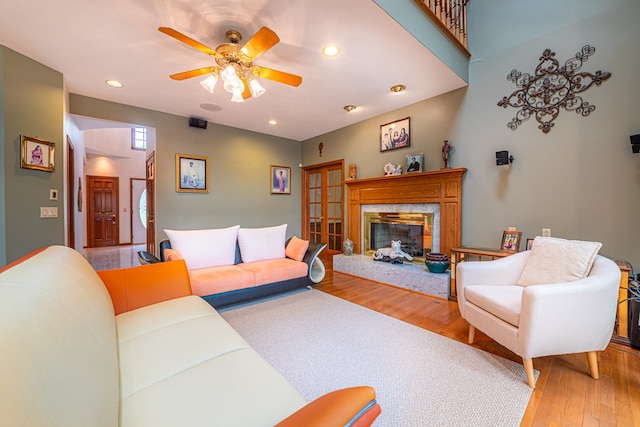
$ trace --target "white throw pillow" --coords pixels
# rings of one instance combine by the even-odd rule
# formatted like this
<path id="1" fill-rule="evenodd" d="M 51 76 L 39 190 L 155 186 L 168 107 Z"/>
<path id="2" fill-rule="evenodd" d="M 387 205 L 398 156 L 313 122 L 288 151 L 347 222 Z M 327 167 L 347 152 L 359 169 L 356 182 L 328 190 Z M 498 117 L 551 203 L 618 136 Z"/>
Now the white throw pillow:
<path id="1" fill-rule="evenodd" d="M 170 241 L 172 249 L 174 249 L 182 255 L 189 269 L 195 269 L 226 265 L 233 265 L 235 260 L 235 248 L 240 225 L 218 229 L 188 230 L 164 230 Z"/>
<path id="2" fill-rule="evenodd" d="M 273 259 L 285 258 L 285 245 L 287 224 L 277 226 L 260 228 L 241 228 L 238 232 L 238 242 L 243 263 L 250 262 Z"/>
<path id="3" fill-rule="evenodd" d="M 538 236 L 534 240 L 531 251 L 517 284 L 521 286 L 556 283 L 562 283 L 580 279 L 588 276 L 596 256 L 602 245 L 600 242 L 590 242 Z"/>

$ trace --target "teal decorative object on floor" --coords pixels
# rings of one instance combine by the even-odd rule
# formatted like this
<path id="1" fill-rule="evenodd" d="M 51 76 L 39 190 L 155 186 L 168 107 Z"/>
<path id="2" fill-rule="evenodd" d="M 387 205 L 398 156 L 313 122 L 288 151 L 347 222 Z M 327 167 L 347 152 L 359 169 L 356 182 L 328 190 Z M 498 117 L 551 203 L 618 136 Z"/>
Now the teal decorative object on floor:
<path id="1" fill-rule="evenodd" d="M 425 264 L 429 271 L 433 273 L 444 273 L 448 269 L 450 265 L 450 261 L 449 256 L 443 253 L 429 253 L 425 255 Z"/>

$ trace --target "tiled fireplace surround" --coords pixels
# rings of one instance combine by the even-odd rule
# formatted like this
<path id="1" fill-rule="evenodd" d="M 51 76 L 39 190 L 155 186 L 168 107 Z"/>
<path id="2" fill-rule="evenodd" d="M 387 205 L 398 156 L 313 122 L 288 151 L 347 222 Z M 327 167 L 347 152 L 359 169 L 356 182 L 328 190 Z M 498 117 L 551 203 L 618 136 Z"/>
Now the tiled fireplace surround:
<path id="1" fill-rule="evenodd" d="M 354 256 L 336 255 L 334 259 L 334 270 L 392 285 L 411 289 L 444 298 L 449 297 L 449 278 L 447 274 L 437 274 L 429 273 L 424 264 L 392 264 L 373 261 L 370 255 L 361 255 L 363 243 L 362 217 L 365 210 L 393 212 L 399 211 L 416 212 L 422 209 L 426 212 L 434 212 L 434 225 L 433 236 L 435 244 L 433 250 L 450 254 L 450 249 L 461 245 L 461 204 L 462 178 L 467 169 L 461 168 L 449 168 L 436 171 L 347 181 L 348 191 L 348 236 L 354 243 Z"/>

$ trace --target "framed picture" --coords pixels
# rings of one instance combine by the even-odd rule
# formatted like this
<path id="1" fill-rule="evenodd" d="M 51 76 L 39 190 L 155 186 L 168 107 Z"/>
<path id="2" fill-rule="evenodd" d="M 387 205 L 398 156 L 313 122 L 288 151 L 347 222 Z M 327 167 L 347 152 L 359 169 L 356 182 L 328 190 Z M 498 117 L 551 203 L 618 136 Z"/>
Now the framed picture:
<path id="1" fill-rule="evenodd" d="M 423 170 L 423 161 L 424 157 L 423 153 L 415 153 L 417 154 L 407 155 L 406 158 L 406 169 L 407 173 L 422 172 Z"/>
<path id="2" fill-rule="evenodd" d="M 176 166 L 176 179 L 175 177 L 176 192 L 188 192 L 209 193 L 209 164 L 208 157 L 177 153 L 175 158 Z"/>
<path id="3" fill-rule="evenodd" d="M 410 146 L 410 116 L 396 121 L 381 125 L 380 128 L 380 150 L 381 152 L 393 149 L 401 148 Z"/>
<path id="4" fill-rule="evenodd" d="M 48 172 L 53 172 L 55 167 L 55 143 L 27 136 L 21 135 L 21 168 L 40 170 Z"/>
<path id="5" fill-rule="evenodd" d="M 535 239 L 529 238 L 526 241 L 526 250 L 531 250 L 534 240 Z"/>
<path id="6" fill-rule="evenodd" d="M 271 194 L 291 194 L 290 181 L 290 176 L 291 170 L 289 167 L 273 166 L 273 164 L 270 168 Z"/>
<path id="7" fill-rule="evenodd" d="M 522 232 L 505 230 L 503 233 L 502 239 L 501 246 L 500 250 L 504 252 L 518 252 L 521 238 Z"/>

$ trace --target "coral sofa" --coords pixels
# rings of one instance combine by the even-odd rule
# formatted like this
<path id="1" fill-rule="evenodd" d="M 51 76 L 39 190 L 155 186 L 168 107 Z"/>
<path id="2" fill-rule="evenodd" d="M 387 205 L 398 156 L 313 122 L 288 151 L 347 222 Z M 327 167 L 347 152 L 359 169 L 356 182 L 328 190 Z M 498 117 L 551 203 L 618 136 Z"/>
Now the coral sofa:
<path id="1" fill-rule="evenodd" d="M 186 230 L 164 230 L 169 239 L 160 243 L 160 261 L 185 260 L 189 270 L 190 279 L 193 293 L 202 297 L 216 308 L 319 283 L 324 278 L 325 268 L 318 255 L 327 245 L 323 243 L 312 243 L 295 237 L 285 240 L 287 224 L 277 226 L 258 228 L 243 228 L 236 226 L 218 229 Z"/>
<path id="2" fill-rule="evenodd" d="M 53 246 L 30 255 L 5 268 L 0 275 L 0 415 L 2 426 L 93 426 L 191 426 L 344 426 L 355 420 L 355 425 L 370 425 L 380 412 L 371 387 L 356 387 L 335 391 L 307 404 L 295 389 L 238 335 L 209 304 L 191 293 L 188 274 L 183 260 L 96 273 L 80 253 L 66 247 Z"/>

